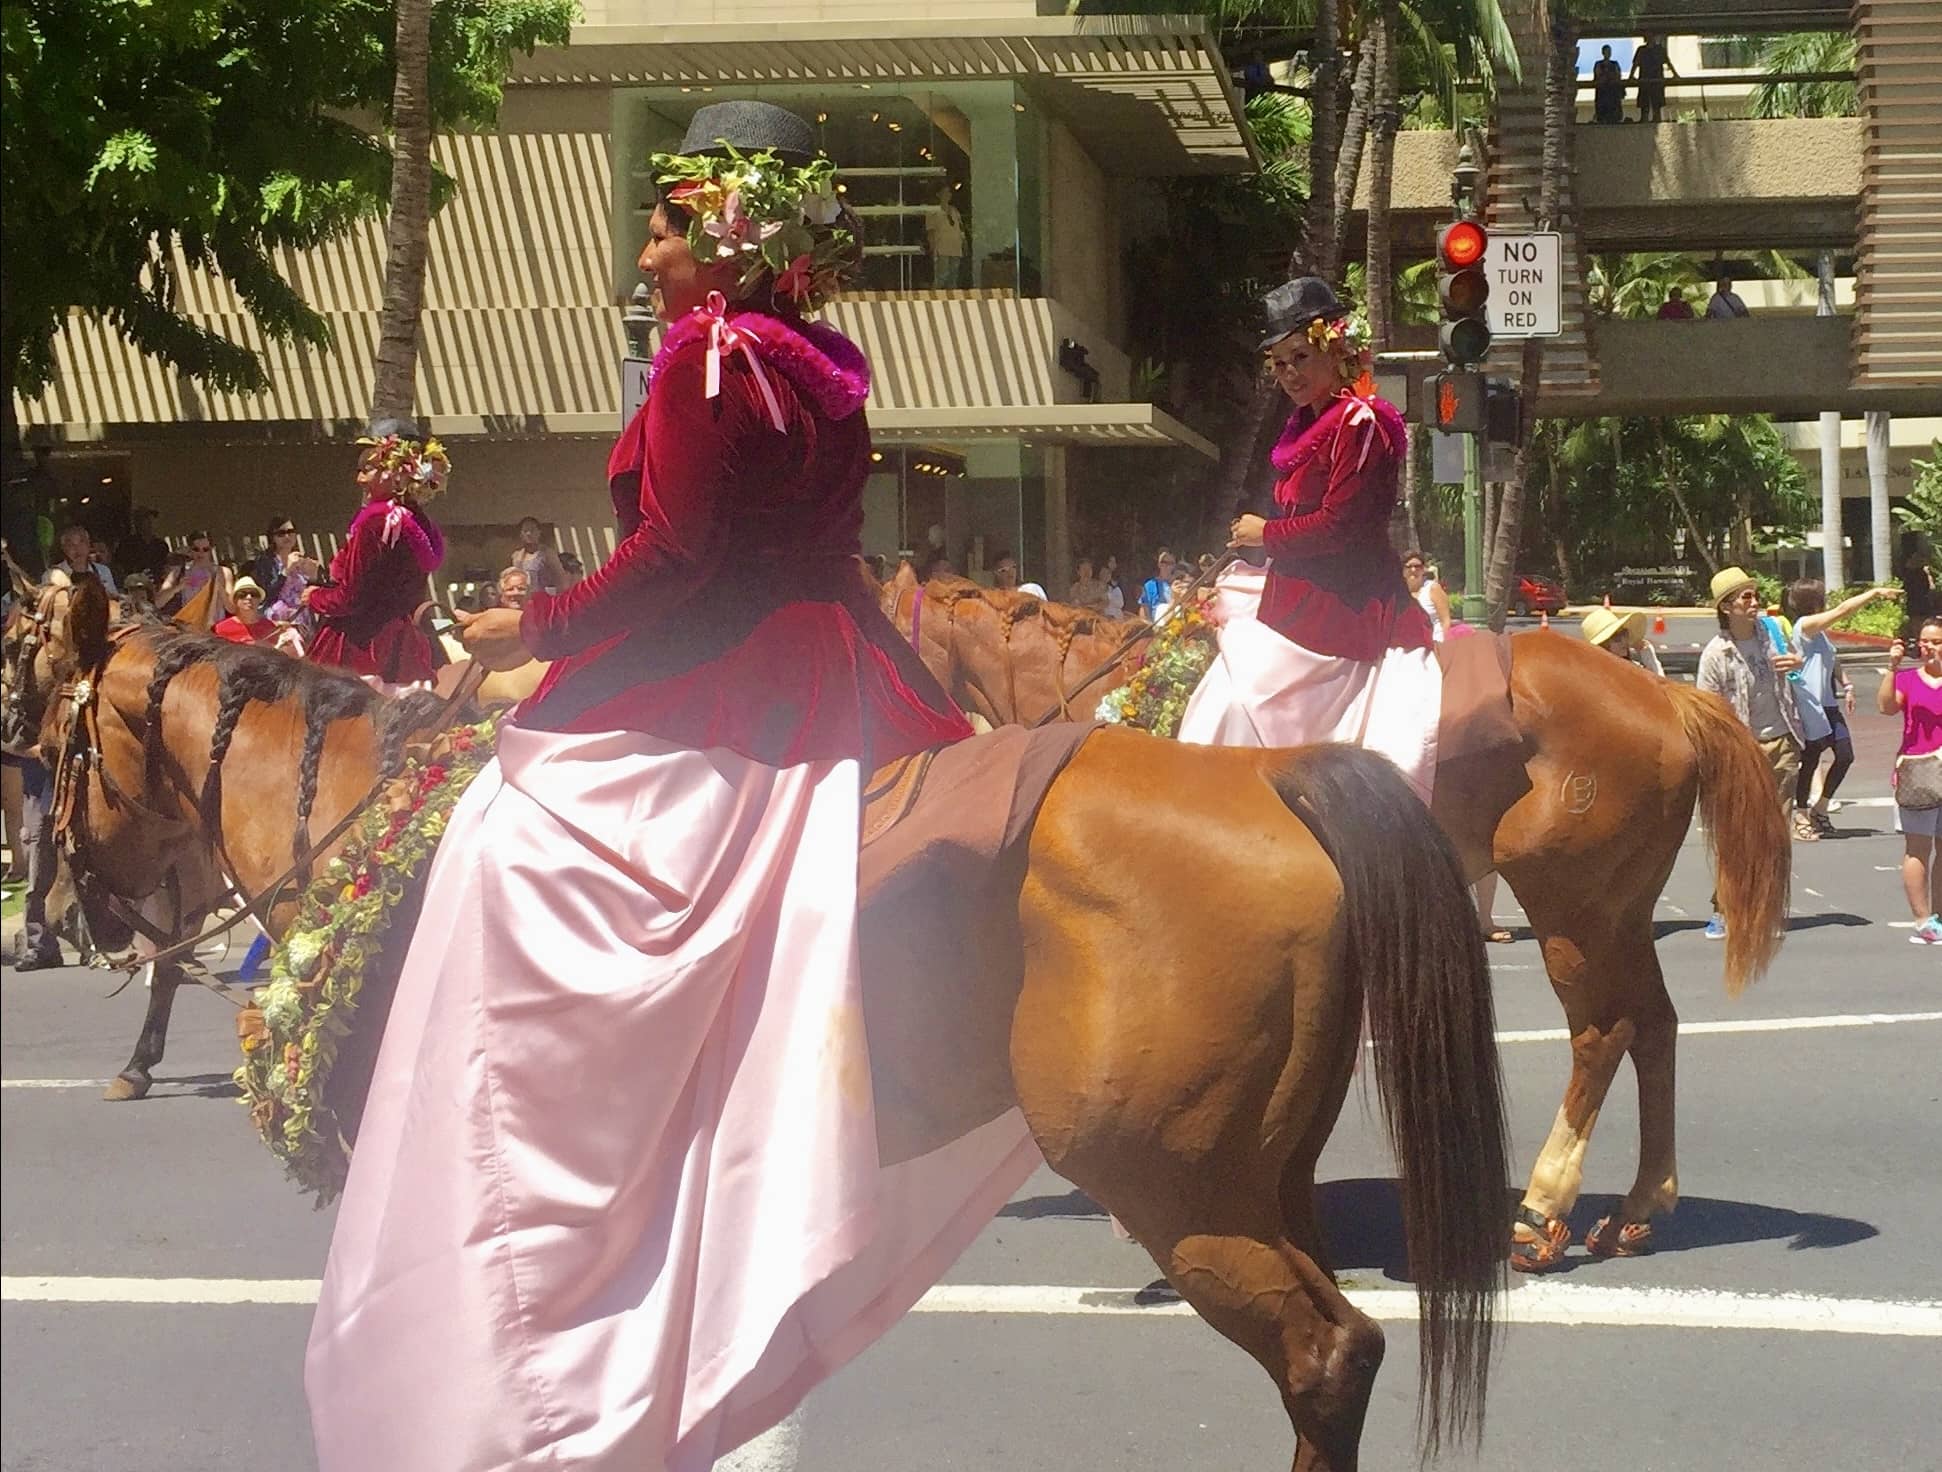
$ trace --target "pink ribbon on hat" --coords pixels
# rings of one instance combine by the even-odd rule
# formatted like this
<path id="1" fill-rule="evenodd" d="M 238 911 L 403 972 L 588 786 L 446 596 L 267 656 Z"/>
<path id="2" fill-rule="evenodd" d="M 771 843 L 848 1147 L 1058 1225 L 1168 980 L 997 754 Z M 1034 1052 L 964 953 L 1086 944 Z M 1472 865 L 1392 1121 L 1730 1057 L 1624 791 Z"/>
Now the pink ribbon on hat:
<path id="1" fill-rule="evenodd" d="M 395 545 L 407 514 L 406 510 L 400 502 L 394 499 L 385 516 L 380 532 L 380 541 L 386 545 Z"/>
<path id="2" fill-rule="evenodd" d="M 705 397 L 712 400 L 720 395 L 722 358 L 725 354 L 739 351 L 747 362 L 766 406 L 771 423 L 777 432 L 786 432 L 783 409 L 755 349 L 762 340 L 753 330 L 739 326 L 726 320 L 726 299 L 720 291 L 711 291 L 700 311 L 709 325 L 705 365 Z"/>

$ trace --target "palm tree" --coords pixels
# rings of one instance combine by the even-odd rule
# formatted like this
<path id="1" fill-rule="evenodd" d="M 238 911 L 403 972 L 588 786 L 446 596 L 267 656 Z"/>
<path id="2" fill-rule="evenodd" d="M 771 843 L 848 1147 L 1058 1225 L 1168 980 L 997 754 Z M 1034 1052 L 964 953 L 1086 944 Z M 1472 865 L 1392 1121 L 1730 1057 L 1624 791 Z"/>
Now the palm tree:
<path id="1" fill-rule="evenodd" d="M 431 152 L 432 122 L 429 91 L 429 67 L 432 0 L 396 0 L 395 78 L 392 111 L 394 141 L 385 280 L 370 418 L 411 419 L 414 405 L 418 331 L 422 312 L 429 238 L 432 180 Z"/>
<path id="2" fill-rule="evenodd" d="M 1755 65 L 1770 76 L 1830 72 L 1854 72 L 1858 63 L 1857 46 L 1853 34 L 1843 31 L 1784 34 L 1763 38 L 1756 54 Z M 1797 82 L 1769 80 L 1758 84 L 1749 95 L 1749 112 L 1754 118 L 1831 117 L 1855 117 L 1859 111 L 1858 84 L 1852 80 Z"/>
<path id="3" fill-rule="evenodd" d="M 1536 230 L 1560 230 L 1565 174 L 1569 158 L 1570 131 L 1575 122 L 1577 70 L 1577 33 L 1566 9 L 1567 0 L 1517 0 L 1530 6 L 1536 35 L 1549 37 L 1544 77 L 1542 150 Z M 1498 504 L 1497 521 L 1486 564 L 1485 595 L 1491 629 L 1501 632 L 1516 579 L 1516 566 L 1521 542 L 1525 489 L 1537 465 L 1531 434 L 1544 355 L 1542 339 L 1532 337 L 1523 343 L 1519 383 L 1524 441 L 1519 447 L 1512 479 L 1504 485 Z"/>

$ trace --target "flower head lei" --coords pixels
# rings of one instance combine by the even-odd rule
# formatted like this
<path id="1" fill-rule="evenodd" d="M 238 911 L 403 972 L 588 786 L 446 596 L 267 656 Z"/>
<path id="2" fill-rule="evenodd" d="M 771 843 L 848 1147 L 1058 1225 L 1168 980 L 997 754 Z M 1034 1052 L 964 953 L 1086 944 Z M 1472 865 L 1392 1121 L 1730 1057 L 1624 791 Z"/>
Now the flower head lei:
<path id="1" fill-rule="evenodd" d="M 1334 360 L 1338 375 L 1345 384 L 1355 384 L 1368 373 L 1372 361 L 1366 338 L 1357 323 L 1349 317 L 1317 318 L 1308 323 L 1305 334 L 1309 342 L 1318 350 L 1328 352 Z"/>
<path id="2" fill-rule="evenodd" d="M 422 442 L 393 433 L 379 437 L 363 436 L 356 442 L 362 447 L 355 479 L 357 484 L 386 498 L 409 494 L 422 502 L 440 493 L 450 472 L 450 460 L 440 440 L 431 437 Z"/>
<path id="3" fill-rule="evenodd" d="M 699 263 L 739 263 L 742 272 L 733 295 L 747 299 L 767 283 L 773 297 L 805 313 L 817 310 L 835 295 L 855 259 L 855 238 L 841 223 L 846 212 L 835 182 L 835 164 L 823 156 L 801 165 L 787 163 L 769 149 L 746 154 L 727 146 L 724 157 L 658 153 L 650 159 L 667 203 L 683 209 L 691 218 L 686 237 Z"/>

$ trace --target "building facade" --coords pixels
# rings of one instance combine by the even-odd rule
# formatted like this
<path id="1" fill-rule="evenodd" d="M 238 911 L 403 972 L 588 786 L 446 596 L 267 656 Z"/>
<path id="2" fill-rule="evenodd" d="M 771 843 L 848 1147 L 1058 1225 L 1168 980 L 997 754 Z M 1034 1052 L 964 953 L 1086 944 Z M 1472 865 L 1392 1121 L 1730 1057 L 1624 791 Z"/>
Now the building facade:
<path id="1" fill-rule="evenodd" d="M 434 221 L 417 392 L 418 411 L 451 447 L 456 470 L 440 516 L 452 533 L 448 575 L 501 566 L 517 519 L 535 514 L 591 566 L 613 545 L 603 469 L 625 402 L 626 359 L 653 346 L 625 320 L 654 193 L 648 155 L 677 142 L 697 107 L 729 97 L 758 97 L 792 109 L 814 125 L 864 228 L 862 280 L 828 315 L 867 350 L 876 372 L 869 410 L 880 456 L 867 492 L 866 551 L 887 554 L 939 544 L 959 569 L 978 575 L 1003 552 L 1019 557 L 1024 575 L 1061 588 L 1070 574 L 1073 499 L 1108 494 L 1131 456 L 1214 457 L 1212 444 L 1135 394 L 1125 344 L 1122 266 L 1128 181 L 1188 172 L 1243 172 L 1258 163 L 1231 81 L 1201 21 L 1174 18 L 1041 16 L 1032 0 L 762 4 L 757 0 L 592 0 L 570 42 L 517 63 L 496 131 L 437 139 L 436 162 L 460 187 Z M 385 255 L 381 226 L 371 225 L 326 249 L 286 258 L 288 275 L 333 326 L 333 350 L 264 349 L 272 386 L 260 395 L 211 394 L 134 353 L 107 325 L 76 316 L 61 336 L 56 380 L 39 400 L 17 406 L 29 442 L 55 445 L 54 469 L 71 510 L 109 530 L 130 502 L 157 508 L 165 534 L 204 530 L 240 552 L 274 515 L 293 517 L 326 548 L 353 508 L 350 441 L 362 426 L 372 375 Z M 256 347 L 262 341 L 221 281 L 185 272 L 193 315 Z"/>

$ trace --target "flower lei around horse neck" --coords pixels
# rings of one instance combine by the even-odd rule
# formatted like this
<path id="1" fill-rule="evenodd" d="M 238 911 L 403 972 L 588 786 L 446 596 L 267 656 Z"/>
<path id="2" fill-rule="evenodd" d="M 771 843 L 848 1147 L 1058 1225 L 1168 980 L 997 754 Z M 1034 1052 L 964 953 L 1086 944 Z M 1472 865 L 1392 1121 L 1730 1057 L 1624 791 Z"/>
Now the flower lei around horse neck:
<path id="1" fill-rule="evenodd" d="M 348 840 L 305 891 L 293 920 L 271 953 L 270 980 L 237 1017 L 243 1061 L 233 1076 L 258 1133 L 290 1177 L 322 1207 L 342 1192 L 349 1159 L 326 1087 L 342 1040 L 349 1034 L 367 976 L 379 967 L 395 971 L 410 936 L 389 934 L 402 905 L 421 890 L 429 863 L 459 798 L 494 754 L 499 724 L 498 717 L 443 732 L 424 755 L 412 757 L 378 800 L 368 806 Z"/>
<path id="2" fill-rule="evenodd" d="M 692 219 L 686 236 L 698 262 L 740 262 L 742 273 L 734 293 L 736 300 L 749 298 L 768 280 L 772 297 L 808 314 L 818 310 L 835 295 L 856 257 L 856 240 L 841 224 L 845 211 L 833 161 L 821 156 L 803 165 L 788 164 L 768 149 L 746 154 L 726 146 L 726 157 L 657 153 L 650 159 L 667 203 L 683 208 Z"/>
<path id="3" fill-rule="evenodd" d="M 422 442 L 393 433 L 381 437 L 363 436 L 356 442 L 362 447 L 355 482 L 372 495 L 388 499 L 408 494 L 421 502 L 440 494 L 450 473 L 450 460 L 440 440 L 431 437 Z"/>

